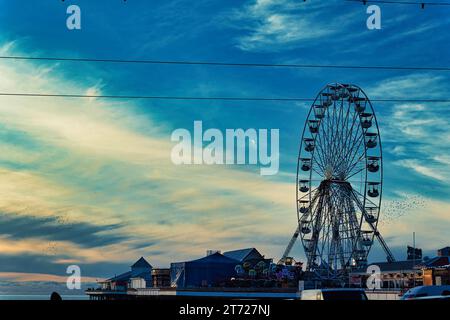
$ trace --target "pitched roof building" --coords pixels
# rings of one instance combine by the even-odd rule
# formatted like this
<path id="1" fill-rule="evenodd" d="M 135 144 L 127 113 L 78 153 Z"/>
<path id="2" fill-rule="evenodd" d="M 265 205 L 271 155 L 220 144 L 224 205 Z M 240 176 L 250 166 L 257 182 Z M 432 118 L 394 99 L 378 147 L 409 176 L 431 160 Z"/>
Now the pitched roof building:
<path id="1" fill-rule="evenodd" d="M 216 286 L 224 281 L 228 281 L 232 277 L 236 275 L 235 268 L 239 261 L 225 256 L 218 252 L 199 259 L 190 261 L 171 263 L 170 271 L 171 275 L 171 286 L 181 288 L 205 287 Z"/>
<path id="2" fill-rule="evenodd" d="M 150 287 L 152 286 L 152 276 L 151 274 L 153 267 L 142 257 L 131 266 L 131 270 L 115 276 L 99 283 L 103 290 L 118 291 L 126 291 L 129 287 L 133 287 L 133 283 L 139 283 L 139 286 Z"/>
<path id="3" fill-rule="evenodd" d="M 151 264 L 146 261 L 143 257 L 140 257 L 131 267 L 131 269 L 142 268 L 152 268 Z"/>

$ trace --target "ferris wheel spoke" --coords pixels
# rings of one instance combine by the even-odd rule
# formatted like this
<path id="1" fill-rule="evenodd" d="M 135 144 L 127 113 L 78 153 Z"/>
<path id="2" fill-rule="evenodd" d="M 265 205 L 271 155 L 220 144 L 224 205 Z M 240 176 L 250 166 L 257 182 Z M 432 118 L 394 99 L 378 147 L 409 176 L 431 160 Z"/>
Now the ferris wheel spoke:
<path id="1" fill-rule="evenodd" d="M 336 101 L 336 104 L 339 104 L 339 108 L 337 122 L 336 126 L 339 129 L 335 137 L 336 143 L 335 154 L 339 154 L 342 149 L 342 138 L 344 134 L 343 119 L 343 114 L 344 110 L 343 105 L 343 101 L 342 99 L 338 101 Z"/>
<path id="2" fill-rule="evenodd" d="M 333 144 L 332 145 L 333 163 L 333 168 L 337 169 L 336 165 L 338 157 L 338 155 L 340 151 L 339 147 L 340 143 L 340 139 L 339 138 L 341 134 L 342 128 L 339 123 L 340 123 L 340 117 L 339 119 L 340 110 L 336 110 L 337 106 L 337 102 L 336 101 L 333 105 L 333 125 L 335 129 L 332 133 L 332 140 Z"/>
<path id="3" fill-rule="evenodd" d="M 343 123 L 343 128 L 345 128 L 347 133 L 349 130 L 349 121 L 350 115 L 351 105 L 348 101 L 347 103 L 347 108 L 344 124 L 345 122 L 345 126 Z M 346 138 L 347 138 L 347 134 L 345 137 Z M 344 137 L 340 137 L 342 138 L 345 138 Z M 342 144 L 345 145 L 345 143 Z M 344 143 L 344 139 L 343 140 Z M 344 131 L 343 132 L 344 134 Z"/>
<path id="4" fill-rule="evenodd" d="M 319 135 L 318 151 L 320 148 L 320 156 L 323 160 L 324 168 L 325 169 L 329 166 L 333 166 L 333 148 L 332 150 L 334 144 L 333 139 L 333 133 L 332 128 L 333 124 L 330 119 L 332 118 L 333 113 L 330 113 L 330 108 L 328 107 L 325 113 L 325 118 L 323 121 L 322 128 Z M 327 146 L 324 150 L 323 146 Z"/>
<path id="5" fill-rule="evenodd" d="M 345 136 L 340 138 L 346 138 L 341 140 L 343 140 L 343 144 L 342 144 L 344 147 L 348 139 L 348 133 L 351 133 L 351 131 L 353 128 L 354 123 L 356 115 L 356 113 L 354 113 L 352 122 L 352 126 L 349 130 L 349 123 L 350 115 L 351 105 L 348 101 L 347 106 L 347 108 L 345 120 L 345 125 L 343 125 L 343 128 L 345 128 L 345 132 L 343 129 L 342 133 L 344 134 L 344 132 L 347 133 Z"/>
<path id="6" fill-rule="evenodd" d="M 328 148 L 327 152 L 328 152 L 330 162 L 328 163 L 333 166 L 333 157 L 332 159 L 333 151 L 333 146 L 334 142 L 333 140 L 334 130 L 336 127 L 334 124 L 335 106 L 334 102 L 332 105 L 334 110 L 330 111 L 331 107 L 330 105 L 327 109 L 327 130 L 326 135 L 327 133 Z"/>
<path id="7" fill-rule="evenodd" d="M 317 145 L 317 152 L 318 156 L 321 160 L 321 162 L 324 168 L 325 168 L 328 163 L 327 156 L 326 158 L 326 153 L 322 146 L 322 139 L 320 135 L 319 137 L 319 143 Z M 319 150 L 320 148 L 320 152 Z M 324 171 L 325 173 L 325 170 Z"/>
<path id="8" fill-rule="evenodd" d="M 325 172 L 325 166 L 323 160 L 322 160 L 320 152 L 314 152 L 313 155 L 312 159 L 315 160 L 315 161 L 322 171 L 323 172 Z M 314 166 L 314 161 L 313 164 Z M 323 174 L 322 175 L 323 177 Z"/>
<path id="9" fill-rule="evenodd" d="M 355 155 L 360 148 L 364 139 L 364 133 L 362 130 L 361 133 L 356 137 L 352 140 L 352 146 L 348 152 L 346 154 L 341 164 L 342 165 L 343 165 L 345 169 L 345 173 L 351 165 L 352 167 Z M 357 143 L 358 139 L 359 141 L 358 145 Z M 356 145 L 356 150 L 355 148 Z"/>
<path id="10" fill-rule="evenodd" d="M 323 148 L 323 145 L 327 145 L 329 141 L 325 141 L 326 136 L 322 137 L 323 136 L 319 133 L 324 130 L 323 127 L 323 119 L 320 121 L 319 132 L 314 138 L 315 144 L 315 149 L 313 153 L 314 155 L 315 160 L 320 163 L 321 170 L 325 173 L 325 168 L 328 161 L 327 154 Z M 319 100 L 321 105 L 323 105 L 323 102 L 321 96 Z"/>
<path id="11" fill-rule="evenodd" d="M 313 165 L 312 170 L 318 174 L 320 176 L 324 178 L 324 175 L 315 169 Z M 322 172 L 324 171 L 323 169 Z"/>
<path id="12" fill-rule="evenodd" d="M 334 167 L 334 161 L 333 157 L 331 157 L 334 153 L 334 144 L 335 142 L 334 137 L 334 133 L 336 128 L 335 121 L 335 105 L 333 102 L 333 108 L 332 112 L 329 112 L 330 115 L 327 119 L 329 124 L 328 129 L 329 142 L 328 147 L 328 152 L 330 156 L 330 162 L 331 166 Z M 331 107 L 327 108 L 330 109 L 330 108 Z"/>
<path id="13" fill-rule="evenodd" d="M 348 151 L 343 155 L 345 156 L 344 159 L 345 161 L 345 157 L 349 156 L 355 147 L 355 146 L 358 141 L 362 141 L 363 136 L 364 132 L 359 125 L 357 125 L 356 130 L 352 130 L 350 137 L 349 135 L 350 138 L 346 147 L 346 151 Z"/>
<path id="14" fill-rule="evenodd" d="M 346 167 L 348 171 L 354 164 L 358 163 L 359 160 L 355 161 L 355 158 L 361 150 L 364 158 L 366 153 L 365 146 L 365 144 L 363 149 L 363 145 L 364 137 L 364 132 L 361 132 L 360 138 L 356 139 L 360 141 L 359 142 L 356 148 L 351 150 L 350 154 L 348 156 L 350 160 L 345 164 L 347 165 Z"/>
<path id="15" fill-rule="evenodd" d="M 353 118 L 352 125 L 350 129 L 347 133 L 345 142 L 343 147 L 342 150 L 339 161 L 338 166 L 340 166 L 346 161 L 346 157 L 349 152 L 349 148 L 351 151 L 351 148 L 354 144 L 355 135 L 354 130 L 357 114 L 355 113 Z M 356 135 L 358 134 L 359 130 L 359 126 L 357 126 L 356 129 Z"/>
<path id="16" fill-rule="evenodd" d="M 366 167 L 364 162 L 363 165 L 361 168 L 357 168 L 357 170 L 353 172 L 351 171 L 356 168 L 357 164 L 364 158 L 364 153 L 354 164 L 349 170 L 347 175 L 346 180 L 349 181 L 349 179 L 361 172 L 365 171 Z"/>
<path id="17" fill-rule="evenodd" d="M 318 135 L 319 137 L 319 144 L 322 150 L 322 154 L 325 161 L 325 166 L 329 165 L 330 161 L 329 155 L 330 157 L 329 147 L 331 142 L 329 138 L 328 132 L 330 127 L 329 122 L 329 108 L 326 108 L 325 114 L 326 112 L 326 114 L 325 118 L 321 120 L 321 127 Z"/>
<path id="18" fill-rule="evenodd" d="M 337 139 L 338 141 L 338 146 L 337 151 L 341 152 L 342 150 L 343 144 L 342 146 L 344 134 L 344 100 L 342 99 L 338 102 L 340 102 L 340 115 L 338 125 L 338 127 L 342 128 L 339 135 Z"/>
<path id="19" fill-rule="evenodd" d="M 353 114 L 353 116 L 351 122 L 351 126 L 349 130 L 348 131 L 347 129 L 347 133 L 344 145 L 346 148 L 350 137 L 353 137 L 353 131 L 356 123 L 357 123 L 356 119 L 357 120 L 358 115 L 355 111 Z M 348 112 L 349 114 L 350 112 L 351 105 L 349 103 Z M 348 129 L 348 124 L 349 126 L 348 119 L 347 121 L 346 128 Z M 357 130 L 358 128 L 360 126 L 357 126 Z"/>
<path id="20" fill-rule="evenodd" d="M 344 127 L 344 122 L 342 122 L 342 125 L 337 124 L 340 129 L 341 127 L 340 133 L 337 139 L 339 142 L 338 147 L 336 153 L 336 168 L 339 172 L 339 166 L 343 159 L 346 148 L 345 143 L 346 143 L 345 138 L 346 136 L 347 138 L 348 123 Z M 345 122 L 347 123 L 348 119 L 349 109 L 347 109 Z M 342 102 L 341 110 L 343 113 L 343 104 Z"/>

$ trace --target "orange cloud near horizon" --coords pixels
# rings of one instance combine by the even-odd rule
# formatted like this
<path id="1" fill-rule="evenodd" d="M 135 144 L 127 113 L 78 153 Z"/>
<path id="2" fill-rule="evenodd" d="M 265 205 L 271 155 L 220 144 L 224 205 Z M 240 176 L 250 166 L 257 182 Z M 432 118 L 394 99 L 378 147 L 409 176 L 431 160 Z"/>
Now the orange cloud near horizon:
<path id="1" fill-rule="evenodd" d="M 67 276 L 62 276 L 49 274 L 35 273 L 30 273 L 8 272 L 0 272 L 0 280 L 12 281 L 21 282 L 36 282 L 40 281 L 51 282 L 65 283 L 67 280 Z M 89 283 L 101 281 L 105 280 L 102 278 L 85 277 L 81 277 L 81 283 Z"/>

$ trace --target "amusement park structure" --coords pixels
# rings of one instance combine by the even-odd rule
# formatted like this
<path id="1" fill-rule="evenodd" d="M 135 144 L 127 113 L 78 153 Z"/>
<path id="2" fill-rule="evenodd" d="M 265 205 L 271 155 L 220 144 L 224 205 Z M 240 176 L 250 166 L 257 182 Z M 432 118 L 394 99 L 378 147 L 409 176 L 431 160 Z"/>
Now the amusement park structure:
<path id="1" fill-rule="evenodd" d="M 328 84 L 320 91 L 310 109 L 303 130 L 298 158 L 296 187 L 297 214 L 298 222 L 294 233 L 279 263 L 285 263 L 296 240 L 300 237 L 307 259 L 306 271 L 316 279 L 342 281 L 351 270 L 363 268 L 367 265 L 367 257 L 376 237 L 387 255 L 387 261 L 396 261 L 377 228 L 380 213 L 383 179 L 382 149 L 378 124 L 371 102 L 361 88 L 353 84 Z"/>

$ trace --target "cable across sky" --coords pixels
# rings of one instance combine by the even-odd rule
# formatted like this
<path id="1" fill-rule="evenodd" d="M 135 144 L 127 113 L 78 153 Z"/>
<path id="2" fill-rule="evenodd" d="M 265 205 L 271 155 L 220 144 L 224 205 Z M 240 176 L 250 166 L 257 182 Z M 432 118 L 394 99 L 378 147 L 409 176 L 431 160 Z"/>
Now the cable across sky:
<path id="1" fill-rule="evenodd" d="M 41 61 L 75 62 L 109 63 L 134 64 L 154 64 L 177 65 L 198 65 L 211 66 L 234 67 L 254 67 L 267 68 L 271 67 L 276 68 L 317 68 L 340 69 L 392 70 L 421 71 L 450 71 L 450 66 L 438 66 L 434 67 L 430 66 L 387 66 L 365 65 L 346 65 L 324 64 L 320 64 L 280 63 L 257 63 L 235 62 L 205 61 L 171 60 L 151 60 L 141 59 L 137 60 L 119 59 L 111 59 L 107 58 L 103 59 L 90 58 L 50 57 L 15 56 L 0 56 L 0 59 L 5 60 L 18 60 Z"/>
<path id="2" fill-rule="evenodd" d="M 301 102 L 314 102 L 316 98 L 289 97 L 211 97 L 189 96 L 176 96 L 130 95 L 100 95 L 78 94 L 63 94 L 41 93 L 14 93 L 0 92 L 0 96 L 32 97 L 77 98 L 106 99 L 119 99 L 130 100 L 134 99 L 151 100 L 161 100 L 200 101 L 216 100 L 219 101 L 256 101 Z M 401 102 L 424 103 L 446 103 L 450 102 L 450 98 L 423 99 L 417 98 L 400 99 L 396 98 L 388 98 L 378 99 L 369 99 L 374 102 L 385 102 L 392 103 Z"/>
<path id="3" fill-rule="evenodd" d="M 356 2 L 364 4 L 370 4 L 368 3 L 377 4 L 386 4 L 407 5 L 416 5 L 421 6 L 422 10 L 423 9 L 427 6 L 450 6 L 450 2 L 434 2 L 414 1 L 404 1 L 384 0 L 344 0 L 347 2 Z"/>

